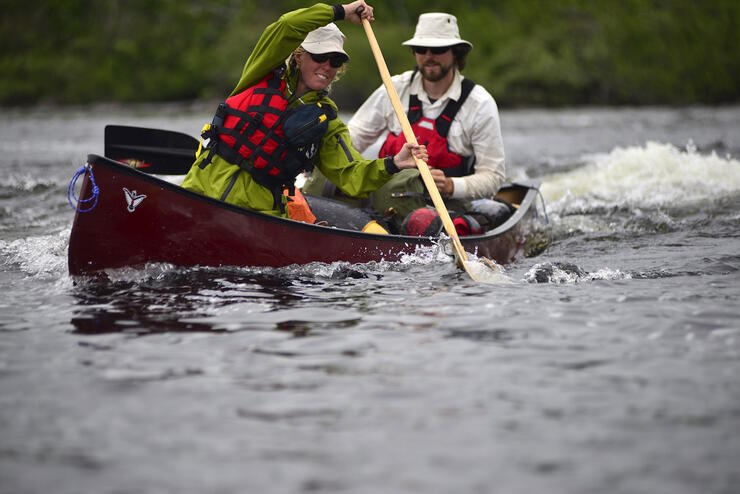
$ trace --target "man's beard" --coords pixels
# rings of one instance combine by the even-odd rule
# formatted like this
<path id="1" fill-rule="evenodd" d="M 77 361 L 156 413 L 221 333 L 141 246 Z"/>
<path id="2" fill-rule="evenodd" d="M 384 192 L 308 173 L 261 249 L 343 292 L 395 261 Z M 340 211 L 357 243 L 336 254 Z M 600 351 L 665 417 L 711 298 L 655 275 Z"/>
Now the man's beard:
<path id="1" fill-rule="evenodd" d="M 431 66 L 422 65 L 419 69 L 423 77 L 427 80 L 431 82 L 436 82 L 440 80 L 444 79 L 454 66 L 454 62 L 447 66 L 437 63 L 431 64 Z M 435 66 L 438 67 L 438 71 L 435 70 Z"/>

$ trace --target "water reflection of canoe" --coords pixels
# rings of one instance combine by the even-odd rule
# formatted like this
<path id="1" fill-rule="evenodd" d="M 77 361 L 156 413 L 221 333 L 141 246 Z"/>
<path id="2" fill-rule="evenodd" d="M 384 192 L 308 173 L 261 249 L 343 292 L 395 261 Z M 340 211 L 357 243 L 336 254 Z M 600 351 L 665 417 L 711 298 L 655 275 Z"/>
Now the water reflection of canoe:
<path id="1" fill-rule="evenodd" d="M 69 241 L 68 267 L 71 275 L 84 275 L 108 269 L 130 266 L 140 267 L 150 262 L 160 262 L 183 266 L 282 266 L 307 263 L 344 261 L 355 263 L 385 260 L 394 261 L 422 246 L 432 245 L 436 240 L 432 238 L 377 234 L 303 223 L 246 210 L 191 192 L 169 182 L 104 157 L 89 154 L 88 167 L 79 194 L 80 198 L 93 197 L 95 185 L 98 193 L 96 202 L 89 212 L 76 212 Z M 536 184 L 514 184 L 503 187 L 498 197 L 518 206 L 516 212 L 502 224 L 485 234 L 460 238 L 465 250 L 504 263 L 512 262 L 521 251 L 536 214 Z"/>

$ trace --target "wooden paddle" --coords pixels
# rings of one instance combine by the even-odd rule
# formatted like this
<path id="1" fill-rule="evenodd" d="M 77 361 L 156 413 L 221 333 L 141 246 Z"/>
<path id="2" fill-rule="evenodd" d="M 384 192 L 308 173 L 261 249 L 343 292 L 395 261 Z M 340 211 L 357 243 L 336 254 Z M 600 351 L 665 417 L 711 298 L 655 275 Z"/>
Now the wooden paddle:
<path id="1" fill-rule="evenodd" d="M 105 156 L 111 159 L 128 163 L 141 171 L 152 174 L 173 175 L 183 175 L 187 173 L 195 159 L 195 154 L 200 142 L 192 136 L 179 132 L 139 127 L 116 125 L 106 125 L 105 130 Z"/>
<path id="2" fill-rule="evenodd" d="M 466 271 L 474 281 L 484 281 L 471 270 L 467 255 L 462 246 L 453 223 L 428 167 L 425 162 L 414 157 L 423 181 L 439 214 L 446 232 L 450 238 L 453 248 L 457 265 Z M 402 129 L 407 142 L 414 144 L 418 144 L 415 136 L 391 79 L 387 66 L 369 21 L 363 18 L 362 23 L 377 64 L 382 80 Z"/>

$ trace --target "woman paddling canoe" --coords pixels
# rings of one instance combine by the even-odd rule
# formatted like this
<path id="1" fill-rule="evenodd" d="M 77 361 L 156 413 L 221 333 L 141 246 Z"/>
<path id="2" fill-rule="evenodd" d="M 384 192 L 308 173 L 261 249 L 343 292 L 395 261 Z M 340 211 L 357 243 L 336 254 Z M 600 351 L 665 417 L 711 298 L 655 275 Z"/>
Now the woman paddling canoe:
<path id="1" fill-rule="evenodd" d="M 290 217 L 284 190 L 292 194 L 294 180 L 298 174 L 315 166 L 348 196 L 363 197 L 382 186 L 399 170 L 416 167 L 411 153 L 420 159 L 427 160 L 426 147 L 406 144 L 396 156 L 367 161 L 352 145 L 348 129 L 338 116 L 336 104 L 328 97 L 329 87 L 349 59 L 343 48 L 345 36 L 332 21 L 345 20 L 360 25 L 363 19 L 374 20 L 372 7 L 363 0 L 357 0 L 349 4 L 332 6 L 320 4 L 286 13 L 265 29 L 245 64 L 241 78 L 229 97 L 219 107 L 211 124 L 204 127 L 203 137 L 208 143 L 199 153 L 183 183 L 184 188 L 242 207 L 272 215 Z M 295 219 L 305 219 L 298 210 Z"/>

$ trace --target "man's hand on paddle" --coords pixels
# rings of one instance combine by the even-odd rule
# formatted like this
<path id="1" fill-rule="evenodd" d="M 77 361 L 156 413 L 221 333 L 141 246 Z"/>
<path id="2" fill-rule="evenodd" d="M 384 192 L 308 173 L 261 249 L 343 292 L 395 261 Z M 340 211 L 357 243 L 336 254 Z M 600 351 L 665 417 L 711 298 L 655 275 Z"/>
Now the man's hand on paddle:
<path id="1" fill-rule="evenodd" d="M 428 162 L 428 154 L 425 146 L 421 145 L 415 146 L 406 142 L 399 153 L 394 156 L 394 162 L 399 169 L 412 168 L 416 168 L 416 163 L 412 156 L 412 152 L 415 157 L 425 162 Z M 430 173 L 440 193 L 444 197 L 451 197 L 454 191 L 454 185 L 451 179 L 447 177 L 442 170 L 430 167 Z"/>
<path id="2" fill-rule="evenodd" d="M 446 197 L 451 197 L 454 191 L 454 184 L 452 180 L 446 176 L 442 170 L 434 168 L 430 168 L 430 172 L 439 191 L 441 196 Z"/>
<path id="3" fill-rule="evenodd" d="M 362 24 L 362 19 L 366 19 L 369 21 L 374 21 L 373 8 L 363 0 L 357 0 L 348 4 L 343 4 L 345 12 L 345 20 L 360 25 Z M 359 13 L 357 9 L 361 9 Z"/>
<path id="4" fill-rule="evenodd" d="M 424 145 L 414 145 L 409 143 L 405 143 L 397 155 L 394 156 L 393 160 L 395 165 L 400 169 L 415 168 L 416 164 L 414 157 L 426 162 L 428 160 L 428 156 L 426 148 Z"/>

